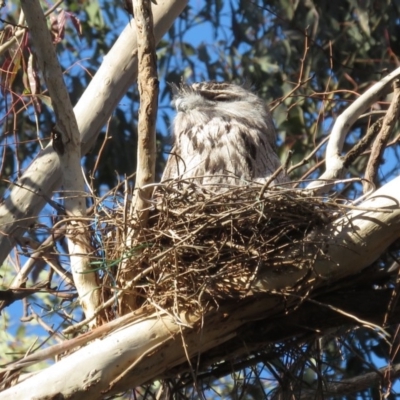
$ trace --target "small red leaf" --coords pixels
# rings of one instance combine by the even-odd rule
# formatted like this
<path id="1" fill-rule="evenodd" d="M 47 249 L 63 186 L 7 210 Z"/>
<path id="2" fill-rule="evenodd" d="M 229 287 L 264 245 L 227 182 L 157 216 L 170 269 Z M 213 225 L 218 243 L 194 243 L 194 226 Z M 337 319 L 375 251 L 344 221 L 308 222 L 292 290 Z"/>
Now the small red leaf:
<path id="1" fill-rule="evenodd" d="M 64 37 L 65 32 L 66 16 L 66 12 L 63 10 L 61 10 L 58 15 L 57 17 L 58 27 L 58 32 L 59 40 L 62 40 Z"/>
<path id="2" fill-rule="evenodd" d="M 39 84 L 37 73 L 34 68 L 34 57 L 32 53 L 29 55 L 28 62 L 27 73 L 29 85 L 30 90 L 31 94 L 36 94 L 38 91 L 38 82 Z"/>
<path id="3" fill-rule="evenodd" d="M 52 14 L 50 16 L 50 30 L 52 38 L 53 44 L 56 44 L 60 42 L 61 40 L 59 34 L 59 30 L 58 21 L 56 17 Z"/>
<path id="4" fill-rule="evenodd" d="M 36 64 L 34 54 L 30 53 L 28 61 L 27 73 L 29 84 L 30 90 L 32 97 L 32 101 L 35 109 L 38 114 L 40 114 L 42 109 L 40 100 L 36 95 L 39 91 L 40 86 L 40 82 L 38 73 L 36 69 Z"/>

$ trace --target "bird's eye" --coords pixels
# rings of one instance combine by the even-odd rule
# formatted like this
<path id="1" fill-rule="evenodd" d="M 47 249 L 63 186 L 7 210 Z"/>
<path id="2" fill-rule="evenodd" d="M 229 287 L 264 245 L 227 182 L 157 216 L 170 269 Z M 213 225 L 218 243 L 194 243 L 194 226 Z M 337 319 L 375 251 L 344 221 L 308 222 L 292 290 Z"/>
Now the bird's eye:
<path id="1" fill-rule="evenodd" d="M 221 96 L 216 96 L 214 99 L 217 101 L 222 102 L 226 102 L 235 100 L 235 97 L 226 95 L 219 95 Z"/>
<path id="2" fill-rule="evenodd" d="M 226 93 L 220 93 L 208 91 L 205 91 L 201 93 L 203 97 L 209 100 L 220 102 L 230 102 L 238 100 L 241 97 L 234 94 L 225 92 Z"/>
<path id="3" fill-rule="evenodd" d="M 229 96 L 225 94 L 218 94 L 214 92 L 207 92 L 205 91 L 201 93 L 202 97 L 206 99 L 206 100 L 222 102 L 227 102 L 232 100 L 232 96 Z"/>
<path id="4" fill-rule="evenodd" d="M 201 91 L 200 93 L 202 97 L 208 100 L 214 101 L 215 99 L 216 101 L 216 94 L 214 92 L 206 91 Z"/>

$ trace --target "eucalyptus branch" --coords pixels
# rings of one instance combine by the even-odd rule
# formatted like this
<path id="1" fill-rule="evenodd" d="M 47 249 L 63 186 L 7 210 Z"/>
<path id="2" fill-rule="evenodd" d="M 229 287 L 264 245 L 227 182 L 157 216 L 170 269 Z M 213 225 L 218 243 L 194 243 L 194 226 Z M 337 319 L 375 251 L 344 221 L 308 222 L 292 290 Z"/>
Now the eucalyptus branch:
<path id="1" fill-rule="evenodd" d="M 129 22 L 111 49 L 105 57 L 102 64 L 83 94 L 74 109 L 75 114 L 81 136 L 81 154 L 86 154 L 93 146 L 101 129 L 105 124 L 119 102 L 136 78 L 137 74 L 137 41 L 135 25 Z M 35 219 L 55 190 L 59 188 L 62 175 L 62 169 L 58 158 L 51 145 L 42 150 L 25 172 L 16 185 L 11 184 L 9 195 L 0 206 L 0 262 L 2 264 L 15 244 L 24 234 L 27 228 Z M 158 43 L 186 6 L 188 0 L 165 0 L 153 6 L 154 24 L 154 34 Z"/>
<path id="2" fill-rule="evenodd" d="M 47 85 L 55 115 L 56 125 L 53 131 L 53 147 L 58 155 L 63 173 L 63 181 L 65 196 L 65 209 L 70 216 L 79 217 L 86 215 L 86 205 L 84 189 L 84 180 L 80 164 L 81 156 L 80 133 L 68 92 L 63 79 L 63 75 L 47 25 L 45 16 L 38 0 L 22 0 L 21 4 L 27 21 L 37 57 L 39 66 Z M 90 242 L 87 224 L 79 220 L 75 220 L 71 218 L 68 223 L 66 235 L 68 239 L 71 267 L 74 280 L 85 315 L 91 316 L 96 308 L 100 305 L 100 295 L 96 274 L 91 267 L 89 258 L 90 250 Z"/>
<path id="3" fill-rule="evenodd" d="M 368 192 L 372 185 L 368 182 L 376 183 L 376 178 L 381 159 L 391 134 L 400 116 L 400 80 L 396 79 L 394 83 L 394 95 L 390 106 L 383 120 L 381 129 L 376 139 L 373 144 L 370 157 L 366 168 L 365 177 L 366 181 L 364 183 L 364 193 Z"/>
<path id="4" fill-rule="evenodd" d="M 155 175 L 156 151 L 156 123 L 158 100 L 158 83 L 156 49 L 156 43 L 154 35 L 153 18 L 150 0 L 133 0 L 133 8 L 138 38 L 138 83 L 140 98 L 140 109 L 138 119 L 138 143 L 136 176 L 134 193 L 131 205 L 129 218 L 138 222 L 134 225 L 144 226 L 147 224 L 149 205 L 144 199 L 150 198 L 153 190 L 150 184 L 154 183 Z M 126 282 L 130 281 L 135 273 L 131 267 L 127 267 L 127 260 L 121 263 L 119 274 L 121 287 L 126 288 Z M 135 308 L 136 297 L 130 294 L 120 298 L 120 311 L 122 315 Z M 127 248 L 133 248 L 136 233 L 134 228 L 130 228 L 126 237 Z"/>
<path id="5" fill-rule="evenodd" d="M 85 335 L 39 353 L 8 366 L 12 369 L 31 364 L 49 355 L 53 356 L 63 350 L 75 348 L 97 337 L 102 339 L 93 341 L 50 367 L 4 391 L 0 395 L 0 400 L 35 397 L 40 398 L 55 396 L 72 396 L 76 399 L 98 398 L 115 394 L 166 375 L 174 367 L 187 366 L 187 354 L 191 358 L 235 339 L 241 340 L 241 329 L 247 322 L 276 317 L 280 312 L 286 313 L 297 296 L 285 295 L 285 290 L 299 284 L 314 288 L 323 288 L 346 277 L 354 276 L 373 263 L 400 233 L 400 193 L 398 189 L 400 178 L 396 178 L 378 190 L 361 205 L 361 209 L 354 209 L 310 235 L 309 243 L 298 243 L 299 248 L 305 255 L 309 249 L 315 252 L 315 241 L 324 242 L 324 251 L 316 257 L 312 268 L 290 268 L 290 273 L 284 273 L 284 266 L 278 270 L 270 269 L 261 272 L 252 286 L 252 292 L 262 291 L 266 296 L 253 296 L 253 302 L 248 299 L 220 304 L 218 310 L 212 310 L 204 315 L 192 315 L 186 310 L 176 317 L 160 310 L 151 313 L 149 309 L 136 311 L 101 327 Z M 186 349 L 178 338 L 183 331 Z M 293 246 L 289 247 L 286 256 L 293 257 Z M 68 380 L 59 378 L 68 376 Z"/>
<path id="6" fill-rule="evenodd" d="M 400 365 L 398 363 L 387 367 L 383 367 L 377 370 L 358 375 L 347 379 L 343 379 L 339 382 L 324 382 L 323 389 L 323 394 L 328 397 L 338 396 L 339 397 L 355 394 L 355 393 L 367 390 L 372 387 L 378 387 L 385 383 L 385 381 L 390 380 L 394 382 L 396 380 L 400 377 Z M 315 398 L 317 395 L 317 390 L 303 390 L 298 400 L 307 400 L 311 398 Z"/>
<path id="7" fill-rule="evenodd" d="M 352 126 L 362 113 L 363 113 L 383 95 L 392 81 L 400 76 L 400 68 L 398 68 L 371 87 L 348 107 L 337 119 L 331 133 L 326 152 L 326 170 L 317 181 L 311 182 L 308 186 L 309 189 L 316 189 L 319 191 L 326 191 L 332 184 L 326 181 L 341 178 L 345 170 L 341 155 L 346 136 Z"/>
<path id="8" fill-rule="evenodd" d="M 137 162 L 135 189 L 134 198 L 132 204 L 131 215 L 135 213 L 139 216 L 141 224 L 146 225 L 148 204 L 144 202 L 143 197 L 150 198 L 152 191 L 152 187 L 147 185 L 154 183 L 155 173 L 156 151 L 156 122 L 158 102 L 158 81 L 157 68 L 156 45 L 153 29 L 153 19 L 151 7 L 151 0 L 136 0 L 134 3 L 134 12 L 138 38 L 138 83 L 140 98 L 140 108 L 138 120 L 138 139 Z M 142 190 L 142 196 L 137 195 Z"/>

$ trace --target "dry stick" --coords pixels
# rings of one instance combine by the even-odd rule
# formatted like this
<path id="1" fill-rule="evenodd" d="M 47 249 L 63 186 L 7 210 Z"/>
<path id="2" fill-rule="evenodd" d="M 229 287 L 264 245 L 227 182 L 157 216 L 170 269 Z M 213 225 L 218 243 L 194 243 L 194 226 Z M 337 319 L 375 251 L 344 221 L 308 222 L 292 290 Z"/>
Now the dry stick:
<path id="1" fill-rule="evenodd" d="M 137 46 L 136 29 L 133 23 L 129 22 L 105 57 L 100 67 L 79 100 L 74 109 L 81 135 L 82 154 L 86 154 L 93 146 L 101 129 L 106 123 L 113 111 L 136 78 L 137 68 Z M 39 213 L 55 190 L 59 188 L 62 175 L 62 171 L 59 158 L 54 155 L 51 144 L 42 150 L 25 171 L 17 183 L 11 183 L 9 195 L 0 206 L 0 265 L 4 261 L 16 243 L 36 219 Z M 155 26 L 155 35 L 158 43 L 171 26 L 174 21 L 187 5 L 187 0 L 164 0 L 153 7 Z"/>
<path id="2" fill-rule="evenodd" d="M 327 191 L 333 184 L 329 182 L 324 182 L 332 179 L 336 179 L 341 177 L 345 170 L 341 154 L 347 133 L 358 118 L 369 107 L 377 101 L 382 94 L 384 94 L 391 82 L 400 76 L 400 68 L 398 68 L 375 84 L 363 94 L 337 118 L 331 133 L 326 152 L 326 170 L 318 180 L 311 182 L 308 186 L 309 189 L 317 189 L 318 192 L 323 191 Z"/>
<path id="3" fill-rule="evenodd" d="M 25 263 L 14 278 L 12 282 L 8 287 L 8 289 L 15 290 L 20 289 L 27 280 L 30 273 L 38 260 L 42 258 L 44 253 L 51 249 L 53 244 L 54 236 L 52 235 L 46 238 L 39 247 L 31 254 L 29 259 Z M 6 305 L 4 302 L 0 301 L 0 311 L 3 310 Z"/>
<path id="4" fill-rule="evenodd" d="M 296 169 L 301 167 L 304 165 L 308 164 L 312 158 L 323 145 L 329 140 L 329 136 L 328 136 L 322 140 L 314 149 L 314 150 L 301 160 L 301 161 L 294 165 L 289 168 L 288 167 L 287 173 L 289 174 Z"/>
<path id="5" fill-rule="evenodd" d="M 364 181 L 363 186 L 364 193 L 368 192 L 371 188 L 371 184 L 368 182 L 376 183 L 376 179 L 378 170 L 382 155 L 386 147 L 387 143 L 395 125 L 397 122 L 400 115 L 400 80 L 398 79 L 393 82 L 394 92 L 392 101 L 386 115 L 383 120 L 382 127 L 372 147 L 371 154 L 365 172 L 365 179 L 368 181 Z"/>
<path id="6" fill-rule="evenodd" d="M 29 398 L 28 394 L 41 398 L 58 395 L 71 396 L 75 398 L 98 398 L 116 377 L 122 377 L 118 384 L 107 395 L 113 394 L 158 378 L 168 370 L 186 361 L 181 342 L 176 337 L 180 332 L 175 320 L 157 313 L 151 320 L 146 312 L 142 312 L 143 320 L 134 326 L 122 328 L 102 341 L 95 341 L 75 354 L 39 373 L 31 379 L 24 381 L 0 394 L 1 399 Z M 399 195 L 398 187 L 400 178 L 396 178 L 375 193 L 374 197 L 364 203 L 362 207 L 392 209 L 394 213 L 382 214 L 375 212 L 367 213 L 353 210 L 329 225 L 318 230 L 318 243 L 326 243 L 324 255 L 318 258 L 313 267 L 320 284 L 324 285 L 360 272 L 378 257 L 398 235 L 400 230 L 400 211 L 398 207 Z M 286 303 L 282 306 L 282 300 L 278 296 L 264 299 L 256 305 L 234 301 L 229 308 L 221 308 L 220 312 L 210 315 L 201 332 L 201 344 L 199 331 L 188 329 L 185 338 L 191 358 L 213 347 L 219 346 L 236 336 L 240 326 L 251 318 L 258 318 L 276 314 L 277 307 L 282 307 L 283 312 L 286 308 Z M 295 285 L 304 274 L 305 270 L 301 268 L 292 274 L 277 273 L 273 270 L 269 269 L 260 274 L 260 285 L 264 291 L 278 291 Z M 154 348 L 159 342 L 165 342 L 165 347 L 151 357 L 146 357 L 132 370 L 123 376 L 121 374 L 150 348 Z M 304 243 L 298 243 L 299 248 L 306 258 L 309 250 L 315 255 L 314 243 L 310 243 L 310 247 L 304 248 Z M 190 319 L 189 312 L 182 316 L 182 320 L 193 325 L 202 317 Z M 293 256 L 295 248 L 288 250 L 287 257 Z M 68 375 L 68 383 L 59 377 Z M 89 376 L 92 380 L 87 384 Z"/>
<path id="7" fill-rule="evenodd" d="M 58 61 L 43 11 L 38 0 L 22 0 L 21 4 L 29 27 L 39 65 L 45 79 L 52 102 L 56 120 L 53 139 L 53 148 L 58 154 L 63 172 L 63 180 L 65 195 L 65 208 L 69 216 L 78 217 L 86 216 L 84 181 L 80 165 L 81 155 L 81 143 L 79 130 L 67 89 L 64 82 L 61 68 Z M 90 250 L 87 225 L 84 221 L 71 218 L 68 224 L 68 240 L 71 268 L 81 303 L 86 316 L 91 316 L 100 303 L 100 294 L 98 289 L 97 276 L 92 270 L 88 254 Z"/>
<path id="8" fill-rule="evenodd" d="M 387 380 L 390 379 L 394 382 L 400 375 L 400 364 L 397 364 L 386 366 L 371 372 L 362 373 L 354 377 L 332 382 L 324 382 L 323 386 L 322 393 L 317 393 L 316 389 L 306 389 L 301 391 L 298 398 L 300 400 L 306 400 L 316 398 L 331 398 L 334 396 L 341 397 L 347 395 L 354 396 L 355 393 L 371 389 L 372 387 L 377 388 L 387 384 Z"/>
<path id="9" fill-rule="evenodd" d="M 155 176 L 156 146 L 156 121 L 158 101 L 158 83 L 156 53 L 155 54 L 156 44 L 154 35 L 153 18 L 150 0 L 135 0 L 133 6 L 138 38 L 138 84 L 140 99 L 140 107 L 138 119 L 138 139 L 137 162 L 135 189 L 130 209 L 129 219 L 137 221 L 137 225 L 141 227 L 146 226 L 149 212 L 149 204 L 145 202 L 143 198 L 150 198 L 152 193 L 152 187 L 148 185 L 154 182 Z M 123 289 L 126 282 L 130 281 L 135 272 L 131 267 L 128 259 L 121 264 L 120 275 L 120 284 Z M 120 301 L 120 311 L 122 315 L 135 308 L 136 298 L 131 294 L 122 297 Z M 133 248 L 137 229 L 129 228 L 127 235 L 126 244 L 127 248 Z"/>
<path id="10" fill-rule="evenodd" d="M 365 136 L 361 140 L 356 143 L 351 150 L 350 149 L 344 158 L 343 156 L 343 164 L 345 168 L 348 168 L 355 160 L 359 156 L 367 149 L 382 127 L 383 118 L 380 118 L 369 127 Z"/>
<path id="11" fill-rule="evenodd" d="M 138 119 L 138 143 L 135 191 L 131 207 L 131 216 L 138 216 L 140 221 L 144 226 L 147 223 L 148 211 L 145 211 L 148 205 L 141 197 L 150 198 L 152 193 L 152 187 L 143 187 L 154 182 L 155 172 L 156 146 L 156 122 L 158 102 L 158 81 L 156 55 L 155 50 L 156 46 L 153 29 L 153 19 L 150 0 L 136 0 L 134 3 L 134 12 L 138 38 L 138 84 L 140 99 L 140 107 Z M 142 197 L 138 195 L 139 190 L 142 191 Z"/>

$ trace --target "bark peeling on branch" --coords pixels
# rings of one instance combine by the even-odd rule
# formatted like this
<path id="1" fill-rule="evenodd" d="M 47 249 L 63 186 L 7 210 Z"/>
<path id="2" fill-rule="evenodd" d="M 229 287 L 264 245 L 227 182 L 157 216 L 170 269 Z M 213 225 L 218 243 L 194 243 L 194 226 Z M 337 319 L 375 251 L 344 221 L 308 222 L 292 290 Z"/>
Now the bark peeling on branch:
<path id="1" fill-rule="evenodd" d="M 102 127 L 106 122 L 127 90 L 135 82 L 137 71 L 137 53 L 126 51 L 127 48 L 133 49 L 137 48 L 136 30 L 133 23 L 129 22 L 107 55 L 102 64 L 83 94 L 74 109 L 81 137 L 81 151 L 84 155 L 92 148 Z M 38 214 L 59 187 L 62 174 L 60 160 L 56 155 L 50 144 L 36 158 L 24 173 L 22 177 L 10 187 L 10 194 L 0 206 L 0 263 L 3 263 L 12 248 L 22 237 L 30 225 L 35 221 Z M 187 0 L 163 0 L 153 7 L 155 25 L 154 30 L 156 40 L 158 43 L 187 5 Z"/>
<path id="2" fill-rule="evenodd" d="M 128 325 L 122 326 L 113 320 L 110 334 L 101 339 L 91 343 L 52 366 L 0 394 L 0 400 L 19 398 L 27 398 L 32 395 L 38 398 L 64 395 L 73 399 L 100 398 L 120 392 L 164 376 L 173 368 L 187 365 L 186 353 L 193 358 L 232 340 L 241 340 L 240 329 L 250 322 L 265 319 L 266 326 L 282 313 L 286 315 L 302 301 L 308 301 L 290 290 L 300 283 L 306 289 L 322 293 L 327 285 L 332 285 L 342 279 L 360 273 L 383 253 L 400 234 L 400 193 L 398 189 L 400 178 L 396 178 L 378 190 L 359 206 L 314 233 L 319 241 L 324 240 L 326 244 L 317 257 L 313 266 L 313 273 L 301 281 L 304 271 L 279 274 L 275 271 L 267 271 L 254 281 L 254 286 L 268 292 L 263 296 L 250 296 L 240 301 L 232 301 L 204 315 L 190 313 L 186 310 L 175 316 L 160 310 L 149 316 L 143 309 L 127 316 L 122 320 Z M 300 245 L 304 254 L 308 254 L 308 247 L 314 248 L 313 236 L 310 236 L 310 245 Z M 287 250 L 288 258 L 292 257 L 293 249 L 290 245 Z M 105 326 L 98 333 L 103 334 L 107 332 Z M 181 333 L 187 349 L 182 347 Z M 70 380 L 61 379 L 68 374 Z"/>
<path id="3" fill-rule="evenodd" d="M 24 11 L 31 35 L 40 68 L 47 85 L 55 114 L 56 124 L 54 138 L 58 155 L 63 173 L 63 178 L 65 209 L 69 216 L 66 233 L 74 282 L 85 314 L 90 317 L 100 304 L 100 299 L 97 278 L 91 267 L 89 258 L 90 248 L 87 223 L 82 220 L 86 213 L 86 205 L 84 189 L 84 180 L 80 164 L 81 156 L 80 135 L 77 123 L 67 89 L 64 82 L 61 67 L 58 61 L 43 11 L 38 0 L 22 0 L 21 5 Z"/>
<path id="4" fill-rule="evenodd" d="M 137 164 L 134 197 L 132 203 L 131 216 L 134 212 L 138 215 L 141 224 L 146 225 L 148 210 L 148 203 L 143 199 L 150 198 L 153 188 L 151 187 L 143 187 L 154 182 L 155 174 L 156 148 L 156 123 L 158 100 L 158 81 L 156 55 L 156 44 L 153 29 L 153 19 L 150 0 L 136 0 L 134 3 L 134 12 L 138 38 L 138 84 L 140 99 L 140 107 L 138 119 L 138 137 Z"/>
<path id="5" fill-rule="evenodd" d="M 155 178 L 156 150 L 156 122 L 158 102 L 158 83 L 156 49 L 156 43 L 154 35 L 153 18 L 150 0 L 133 0 L 133 8 L 138 38 L 138 84 L 140 99 L 140 107 L 138 119 L 138 139 L 137 162 L 134 196 L 131 203 L 130 216 L 136 218 L 139 226 L 146 226 L 149 212 L 149 204 L 144 200 L 151 197 L 153 189 L 149 184 L 153 183 Z M 129 294 L 120 298 L 120 311 L 121 315 L 133 310 L 135 302 L 134 296 Z M 130 281 L 133 276 L 124 261 L 121 265 L 120 277 L 121 287 L 127 287 L 126 282 Z M 129 228 L 126 241 L 129 247 L 133 247 L 136 234 L 135 229 Z"/>

